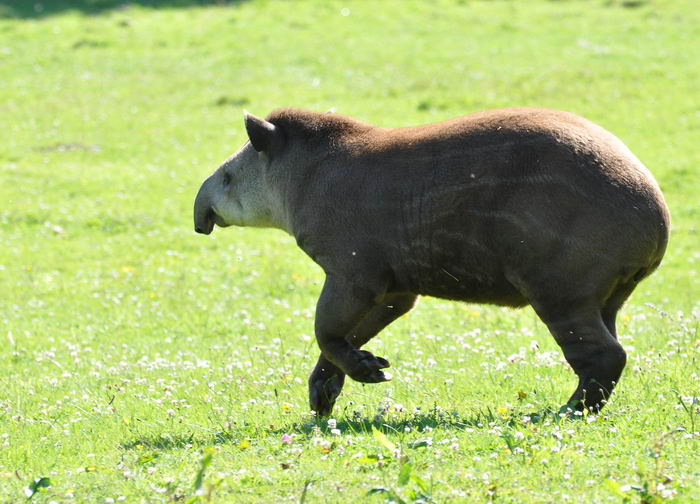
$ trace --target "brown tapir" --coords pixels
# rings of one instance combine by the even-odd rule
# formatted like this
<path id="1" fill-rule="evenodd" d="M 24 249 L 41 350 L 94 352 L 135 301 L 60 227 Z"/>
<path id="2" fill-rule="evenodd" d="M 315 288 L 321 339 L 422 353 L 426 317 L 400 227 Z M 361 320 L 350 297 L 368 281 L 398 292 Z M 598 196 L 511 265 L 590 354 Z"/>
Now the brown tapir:
<path id="1" fill-rule="evenodd" d="M 250 141 L 218 168 L 201 186 L 194 205 L 195 231 L 209 235 L 215 225 L 277 227 L 294 236 L 299 246 L 325 270 L 326 278 L 316 310 L 315 333 L 321 354 L 309 380 L 311 408 L 321 415 L 329 414 L 347 375 L 360 382 L 385 382 L 388 361 L 359 348 L 414 305 L 417 295 L 517 307 L 531 305 L 555 338 L 580 381 L 567 406 L 597 411 L 604 405 L 624 367 L 627 357 L 616 336 L 616 313 L 640 281 L 657 268 L 666 250 L 670 220 L 662 194 L 652 175 L 619 139 L 590 121 L 563 111 L 532 108 L 515 108 L 486 111 L 431 125 L 393 129 L 377 127 L 340 115 L 286 108 L 274 111 L 265 120 L 245 113 L 245 125 Z"/>

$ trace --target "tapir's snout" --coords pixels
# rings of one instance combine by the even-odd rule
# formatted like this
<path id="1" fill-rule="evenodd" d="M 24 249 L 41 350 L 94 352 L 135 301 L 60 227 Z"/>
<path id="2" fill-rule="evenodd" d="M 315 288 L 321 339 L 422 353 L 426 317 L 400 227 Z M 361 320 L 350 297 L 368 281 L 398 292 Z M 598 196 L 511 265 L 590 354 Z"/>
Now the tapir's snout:
<path id="1" fill-rule="evenodd" d="M 215 214 L 212 207 L 209 195 L 208 184 L 210 184 L 211 178 L 209 178 L 201 186 L 195 199 L 194 208 L 194 228 L 195 232 L 208 235 L 212 232 L 215 222 Z"/>
<path id="2" fill-rule="evenodd" d="M 208 216 L 199 222 L 195 220 L 195 232 L 206 235 L 210 235 L 213 230 L 214 225 L 214 221 L 213 216 Z"/>

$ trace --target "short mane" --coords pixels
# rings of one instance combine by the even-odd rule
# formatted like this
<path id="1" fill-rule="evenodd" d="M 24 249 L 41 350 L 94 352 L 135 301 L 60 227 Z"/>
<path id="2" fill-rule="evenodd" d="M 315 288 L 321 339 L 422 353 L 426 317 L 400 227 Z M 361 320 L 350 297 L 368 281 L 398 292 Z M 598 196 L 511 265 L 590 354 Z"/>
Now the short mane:
<path id="1" fill-rule="evenodd" d="M 273 111 L 267 116 L 266 120 L 279 127 L 288 135 L 308 141 L 315 139 L 334 139 L 349 134 L 355 134 L 372 128 L 372 126 L 349 117 L 333 113 L 321 113 L 295 108 L 281 108 Z"/>

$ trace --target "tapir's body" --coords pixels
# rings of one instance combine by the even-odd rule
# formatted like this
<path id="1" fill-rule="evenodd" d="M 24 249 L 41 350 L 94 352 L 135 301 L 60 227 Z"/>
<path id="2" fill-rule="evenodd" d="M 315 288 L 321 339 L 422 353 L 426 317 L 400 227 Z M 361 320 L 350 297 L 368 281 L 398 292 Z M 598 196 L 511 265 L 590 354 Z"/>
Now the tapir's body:
<path id="1" fill-rule="evenodd" d="M 294 234 L 300 247 L 325 270 L 327 278 L 317 311 L 316 333 L 323 354 L 310 380 L 312 408 L 328 413 L 341 389 L 345 373 L 360 381 L 383 381 L 388 361 L 356 349 L 412 306 L 417 295 L 511 306 L 532 305 L 559 343 L 581 381 L 569 405 L 600 408 L 625 367 L 625 354 L 616 339 L 615 314 L 640 280 L 657 268 L 667 246 L 669 217 L 661 192 L 650 173 L 616 137 L 590 122 L 572 114 L 553 110 L 520 108 L 484 112 L 433 125 L 395 129 L 378 128 L 335 114 L 319 114 L 291 109 L 276 110 L 265 121 L 248 117 L 247 126 L 251 142 L 205 182 L 195 204 L 195 221 L 199 231 L 210 232 L 213 222 L 276 226 Z M 235 187 L 216 196 L 217 174 L 259 162 L 259 180 L 249 192 L 260 191 L 254 217 L 242 218 L 228 203 L 238 197 Z"/>

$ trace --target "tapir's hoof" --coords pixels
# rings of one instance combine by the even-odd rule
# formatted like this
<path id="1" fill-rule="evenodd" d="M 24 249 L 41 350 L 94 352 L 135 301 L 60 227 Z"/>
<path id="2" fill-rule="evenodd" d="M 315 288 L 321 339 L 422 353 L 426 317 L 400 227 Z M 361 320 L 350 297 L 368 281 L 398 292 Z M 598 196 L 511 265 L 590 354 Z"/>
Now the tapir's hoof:
<path id="1" fill-rule="evenodd" d="M 390 363 L 384 358 L 375 356 L 370 352 L 362 350 L 355 350 L 354 352 L 358 359 L 352 371 L 348 373 L 351 378 L 356 381 L 366 383 L 375 383 L 387 381 L 391 379 L 390 375 L 381 371 L 381 369 L 390 367 Z"/>
<path id="2" fill-rule="evenodd" d="M 334 406 L 336 400 L 342 390 L 345 378 L 344 375 L 339 375 L 335 374 L 329 378 L 321 378 L 309 381 L 309 394 L 310 408 L 319 416 L 329 416 Z"/>

